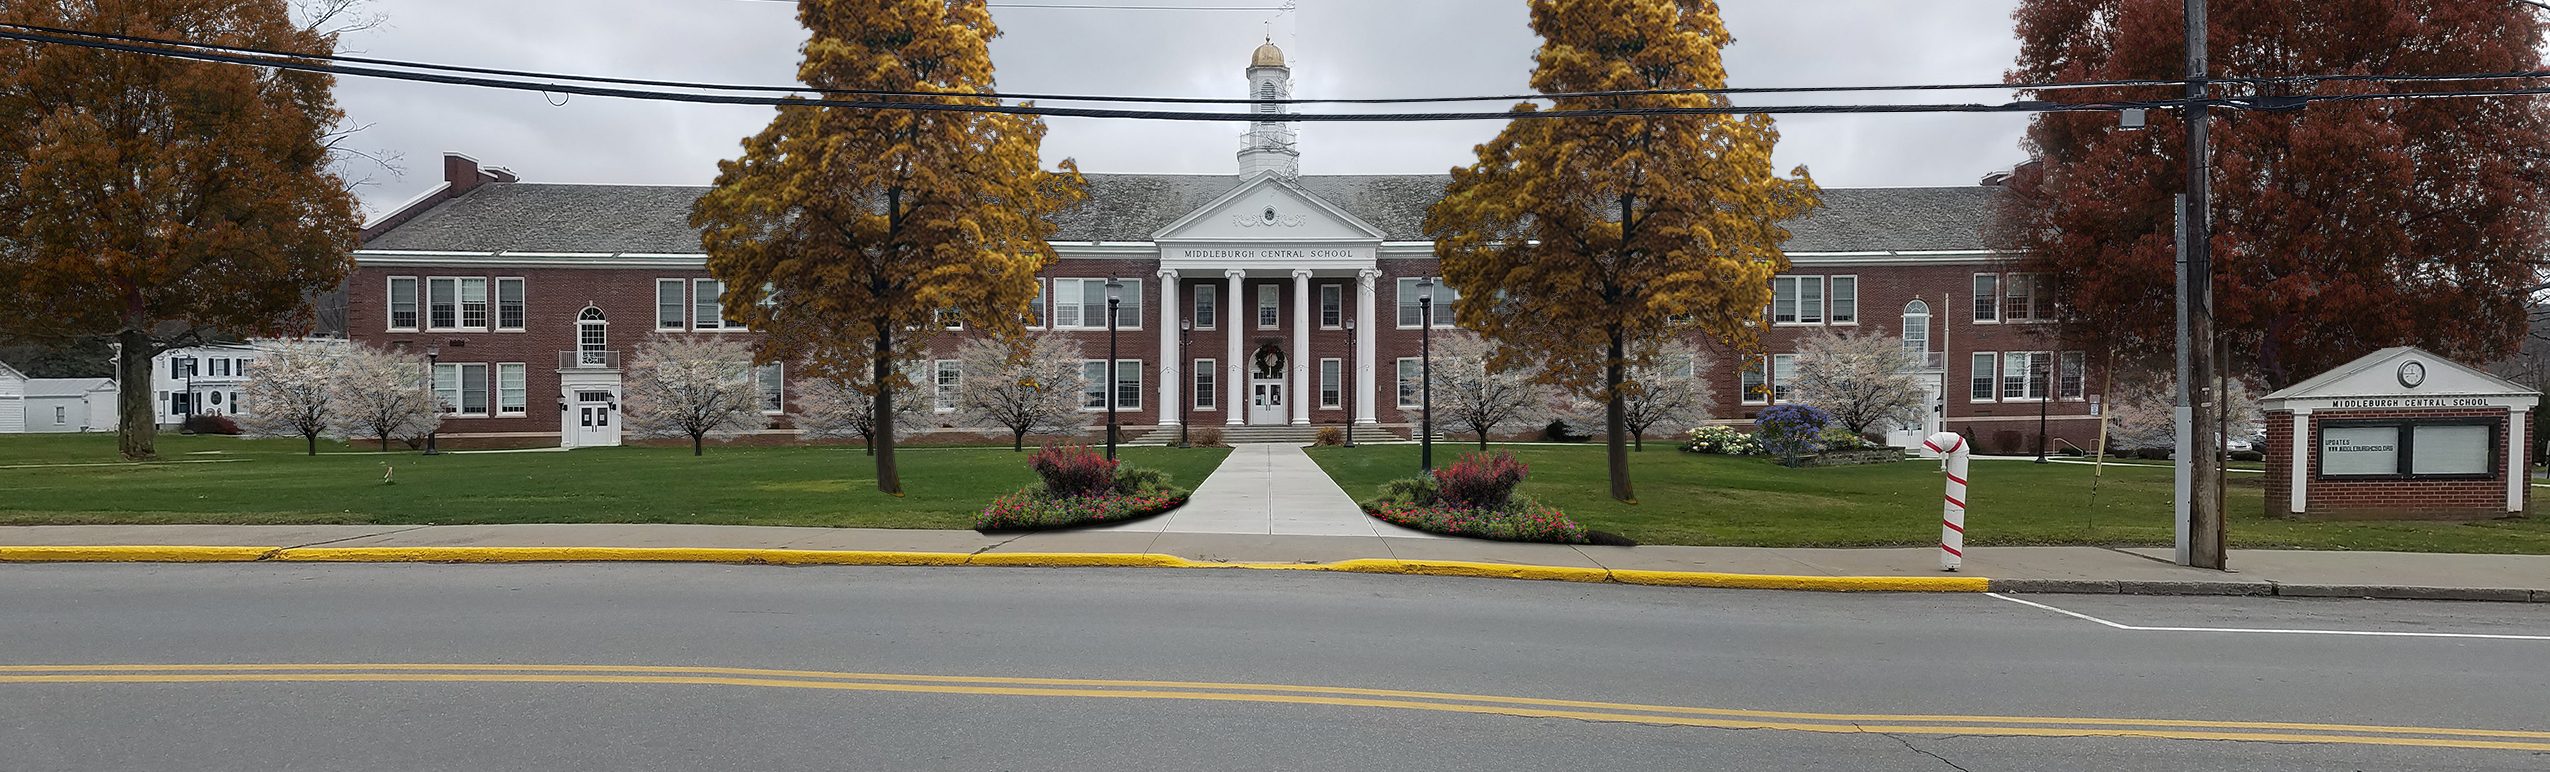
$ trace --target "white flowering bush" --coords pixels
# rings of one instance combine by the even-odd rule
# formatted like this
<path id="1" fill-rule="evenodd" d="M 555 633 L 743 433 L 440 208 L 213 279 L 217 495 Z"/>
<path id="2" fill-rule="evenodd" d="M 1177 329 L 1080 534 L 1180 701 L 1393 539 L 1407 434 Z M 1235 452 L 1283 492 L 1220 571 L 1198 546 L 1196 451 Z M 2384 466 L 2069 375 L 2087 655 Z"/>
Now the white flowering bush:
<path id="1" fill-rule="evenodd" d="M 1730 455 L 1765 455 L 1767 451 L 1760 441 L 1752 434 L 1723 426 L 1709 426 L 1690 429 L 1683 450 L 1687 452 Z"/>

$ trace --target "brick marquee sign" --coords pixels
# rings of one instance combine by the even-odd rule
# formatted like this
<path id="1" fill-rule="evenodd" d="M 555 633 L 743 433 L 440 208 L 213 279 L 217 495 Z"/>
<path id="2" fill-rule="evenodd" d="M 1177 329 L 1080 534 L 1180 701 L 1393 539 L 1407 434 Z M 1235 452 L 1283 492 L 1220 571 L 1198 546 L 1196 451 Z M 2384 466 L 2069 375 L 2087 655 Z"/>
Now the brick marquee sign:
<path id="1" fill-rule="evenodd" d="M 2538 405 L 2539 393 L 2409 346 L 2379 351 L 2264 398 L 2270 452 L 2265 480 L 2267 515 L 2306 518 L 2474 519 L 2524 515 L 2529 503 L 2527 441 L 2528 413 Z"/>

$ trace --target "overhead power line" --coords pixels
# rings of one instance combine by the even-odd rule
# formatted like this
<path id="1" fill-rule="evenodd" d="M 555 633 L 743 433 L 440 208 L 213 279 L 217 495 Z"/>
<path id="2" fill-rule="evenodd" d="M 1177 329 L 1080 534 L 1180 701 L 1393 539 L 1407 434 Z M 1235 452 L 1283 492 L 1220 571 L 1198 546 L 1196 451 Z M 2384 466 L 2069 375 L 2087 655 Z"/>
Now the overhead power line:
<path id="1" fill-rule="evenodd" d="M 0 24 L 0 39 L 326 74 L 524 91 L 660 101 L 765 106 L 788 105 L 914 111 L 995 113 L 1062 117 L 1235 122 L 1408 122 L 1685 115 L 2050 112 L 2180 108 L 2195 105 L 2251 110 L 2293 110 L 2312 102 L 2532 95 L 2550 93 L 2550 88 L 2329 95 L 2309 95 L 2081 102 L 2018 101 L 2005 103 L 1654 107 L 1416 113 L 1236 113 L 1102 109 L 1000 104 L 1005 95 L 983 94 L 848 92 L 892 99 L 962 99 L 966 102 L 881 101 L 684 93 L 583 85 L 577 82 L 614 81 L 584 76 L 561 76 L 371 60 L 363 63 L 428 70 L 424 72 L 335 64 L 357 58 L 283 52 L 221 53 L 236 48 L 180 41 L 133 39 L 148 46 L 96 38 L 122 37 L 72 31 L 54 35 L 10 30 L 24 25 Z M 2403 80 L 2550 78 L 2550 72 L 2412 77 Z M 551 83 L 445 74 L 452 71 L 552 78 Z M 2018 89 L 2075 88 L 2084 84 L 1996 84 L 1977 88 Z M 2192 81 L 2139 81 L 2107 85 L 2183 85 Z M 2328 80 L 2369 80 L 2371 76 L 2302 76 Z M 1264 104 L 1257 100 L 1213 100 L 1218 103 Z M 1835 88 L 1829 90 L 1883 90 L 1907 87 Z M 1696 90 L 1664 93 L 1724 93 L 1728 90 Z M 677 87 L 702 88 L 696 84 L 660 83 Z M 1526 99 L 1548 99 L 1562 95 L 1533 95 Z M 1090 101 L 1107 101 L 1088 97 L 1059 97 Z"/>

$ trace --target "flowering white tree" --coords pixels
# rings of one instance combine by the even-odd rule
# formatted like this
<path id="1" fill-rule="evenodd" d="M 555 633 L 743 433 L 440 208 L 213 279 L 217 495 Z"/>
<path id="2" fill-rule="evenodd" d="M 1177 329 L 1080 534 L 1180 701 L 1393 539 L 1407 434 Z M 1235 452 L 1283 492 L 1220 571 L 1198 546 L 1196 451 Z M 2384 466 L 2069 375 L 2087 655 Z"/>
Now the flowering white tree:
<path id="1" fill-rule="evenodd" d="M 961 418 L 969 425 L 1005 427 L 1013 437 L 1013 452 L 1023 451 L 1024 437 L 1033 433 L 1052 434 L 1078 430 L 1084 421 L 1081 405 L 1086 386 L 1080 343 L 1050 335 L 1038 335 L 1007 342 L 990 339 L 977 339 L 964 342 L 957 351 L 962 375 L 953 395 L 954 407 Z"/>
<path id="2" fill-rule="evenodd" d="M 336 384 L 344 365 L 344 345 L 336 341 L 288 340 L 260 346 L 260 353 L 248 366 L 242 397 L 255 408 L 239 415 L 239 423 L 249 436 L 272 438 L 299 437 L 305 439 L 308 455 L 316 456 L 316 440 L 322 433 L 332 433 Z"/>
<path id="3" fill-rule="evenodd" d="M 1622 420 L 1636 451 L 1643 451 L 1643 435 L 1658 427 L 1670 427 L 1679 432 L 1711 417 L 1710 408 L 1714 402 L 1714 389 L 1702 374 L 1714 371 L 1710 356 L 1684 343 L 1665 344 L 1652 359 L 1654 365 L 1627 368 Z M 1604 420 L 1607 404 L 1578 396 L 1566 411 L 1569 422 L 1591 426 Z"/>
<path id="4" fill-rule="evenodd" d="M 1480 449 L 1484 452 L 1490 431 L 1525 428 L 1548 421 L 1555 410 L 1556 392 L 1536 379 L 1541 369 L 1536 366 L 1496 369 L 1491 365 L 1496 346 L 1474 334 L 1453 334 L 1437 345 L 1431 369 L 1436 428 L 1450 427 L 1475 433 Z M 1410 409 L 1402 411 L 1422 416 L 1422 411 Z"/>
<path id="5" fill-rule="evenodd" d="M 330 400 L 334 432 L 340 436 L 377 438 L 382 450 L 388 450 L 392 438 L 412 442 L 436 430 L 443 419 L 442 405 L 426 371 L 427 364 L 419 357 L 405 357 L 366 347 L 348 347 L 343 353 Z"/>
<path id="6" fill-rule="evenodd" d="M 838 378 L 815 378 L 800 383 L 796 401 L 799 411 L 790 417 L 804 438 L 857 438 L 867 445 L 869 453 L 873 455 L 879 421 L 874 420 L 874 397 L 861 381 Z M 908 436 L 935 423 L 934 409 L 929 400 L 912 398 L 905 392 L 906 398 L 895 399 L 893 420 L 889 422 L 896 438 Z M 916 376 L 908 376 L 914 383 L 923 382 Z"/>
<path id="7" fill-rule="evenodd" d="M 2174 373 L 2136 374 L 2122 378 L 2106 407 L 2109 423 L 2109 444 L 2123 450 L 2172 449 L 2176 447 L 2175 411 L 2177 392 Z M 2241 379 L 2233 378 L 2229 390 L 2229 408 L 2225 413 L 2235 438 L 2246 436 L 2250 426 L 2264 417 L 2251 391 Z"/>
<path id="8" fill-rule="evenodd" d="M 768 427 L 771 420 L 762 413 L 762 399 L 749 351 L 743 342 L 720 336 L 656 336 L 640 344 L 624 373 L 625 395 L 623 403 L 625 427 L 641 437 L 688 437 L 696 455 L 701 455 L 704 438 L 715 437 L 722 441 Z"/>
<path id="9" fill-rule="evenodd" d="M 1885 335 L 1882 327 L 1838 333 L 1829 327 L 1819 328 L 1798 344 L 1794 402 L 1815 406 L 1830 414 L 1835 424 L 1865 437 L 1873 427 L 1921 420 L 1929 399 L 1921 377 L 1911 371 L 1914 363 L 1900 338 Z"/>

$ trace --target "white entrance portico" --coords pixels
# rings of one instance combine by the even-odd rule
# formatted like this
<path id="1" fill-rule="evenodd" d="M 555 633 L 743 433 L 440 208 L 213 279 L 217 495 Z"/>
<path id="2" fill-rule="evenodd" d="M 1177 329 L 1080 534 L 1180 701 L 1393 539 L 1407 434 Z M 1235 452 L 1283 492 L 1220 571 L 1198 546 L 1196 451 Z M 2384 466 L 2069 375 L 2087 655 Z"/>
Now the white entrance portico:
<path id="1" fill-rule="evenodd" d="M 1221 323 L 1228 329 L 1223 368 L 1229 391 L 1228 425 L 1309 425 L 1323 388 L 1320 359 L 1312 354 L 1314 332 L 1324 329 L 1342 337 L 1342 325 L 1322 324 L 1332 309 L 1314 301 L 1318 285 L 1351 283 L 1357 295 L 1349 311 L 1340 297 L 1334 315 L 1353 314 L 1358 337 L 1351 387 L 1360 395 L 1355 421 L 1370 422 L 1373 389 L 1371 332 L 1378 253 L 1384 232 L 1275 174 L 1260 174 L 1152 234 L 1160 255 L 1160 275 L 1222 276 L 1226 282 Z M 1188 379 L 1162 378 L 1163 404 L 1176 404 Z M 1176 309 L 1178 292 L 1173 281 L 1162 281 L 1163 309 Z"/>

